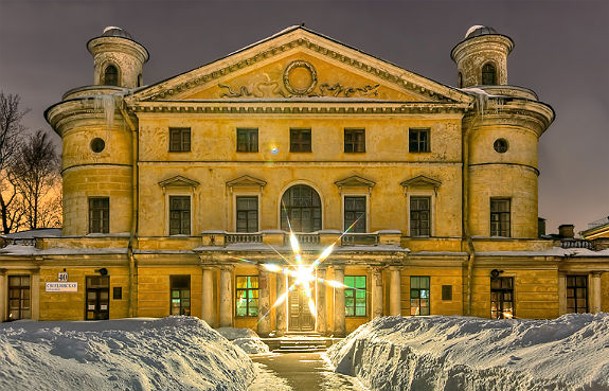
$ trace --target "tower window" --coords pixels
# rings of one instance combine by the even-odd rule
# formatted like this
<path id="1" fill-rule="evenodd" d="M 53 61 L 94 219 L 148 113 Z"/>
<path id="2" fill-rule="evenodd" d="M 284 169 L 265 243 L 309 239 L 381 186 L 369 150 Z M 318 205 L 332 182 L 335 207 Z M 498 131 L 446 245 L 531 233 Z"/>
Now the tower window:
<path id="1" fill-rule="evenodd" d="M 496 198 L 491 198 L 490 226 L 491 225 L 490 235 L 493 236 L 510 237 L 510 229 L 511 201 L 510 199 Z"/>
<path id="2" fill-rule="evenodd" d="M 496 69 L 494 65 L 490 63 L 486 63 L 482 68 L 482 85 L 495 85 L 497 84 L 496 79 Z"/>
<path id="3" fill-rule="evenodd" d="M 106 67 L 104 74 L 104 85 L 117 86 L 118 86 L 119 82 L 118 81 L 118 72 L 117 68 L 113 65 L 110 65 Z"/>

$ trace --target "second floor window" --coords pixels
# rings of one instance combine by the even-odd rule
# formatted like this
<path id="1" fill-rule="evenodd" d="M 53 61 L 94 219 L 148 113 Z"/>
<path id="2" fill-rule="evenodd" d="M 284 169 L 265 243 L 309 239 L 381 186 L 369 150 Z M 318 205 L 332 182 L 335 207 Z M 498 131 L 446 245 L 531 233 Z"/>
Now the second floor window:
<path id="1" fill-rule="evenodd" d="M 344 153 L 361 153 L 365 152 L 365 129 L 344 129 Z"/>
<path id="2" fill-rule="evenodd" d="M 490 236 L 510 237 L 511 234 L 510 229 L 510 209 L 511 211 L 510 199 L 492 198 L 490 208 Z"/>
<path id="3" fill-rule="evenodd" d="M 311 129 L 290 128 L 290 152 L 312 152 L 311 141 Z"/>
<path id="4" fill-rule="evenodd" d="M 191 128 L 169 128 L 169 152 L 189 152 L 191 149 Z"/>
<path id="5" fill-rule="evenodd" d="M 346 231 L 350 228 L 349 232 L 360 233 L 366 232 L 366 196 L 345 196 L 344 201 L 344 230 Z"/>
<path id="6" fill-rule="evenodd" d="M 409 129 L 409 152 L 413 153 L 430 152 L 430 129 L 426 128 L 420 129 Z"/>
<path id="7" fill-rule="evenodd" d="M 237 232 L 258 232 L 258 196 L 238 196 L 236 199 L 236 228 Z"/>
<path id="8" fill-rule="evenodd" d="M 237 152 L 258 152 L 258 129 L 254 128 L 237 128 Z"/>
<path id="9" fill-rule="evenodd" d="M 170 196 L 169 199 L 170 208 L 169 215 L 169 235 L 177 235 L 181 234 L 186 235 L 190 235 L 191 231 L 191 207 L 190 196 Z"/>
<path id="10" fill-rule="evenodd" d="M 410 198 L 410 236 L 431 236 L 431 197 L 427 196 L 414 196 Z"/>
<path id="11" fill-rule="evenodd" d="M 93 197 L 89 199 L 89 233 L 109 233 L 109 197 Z"/>

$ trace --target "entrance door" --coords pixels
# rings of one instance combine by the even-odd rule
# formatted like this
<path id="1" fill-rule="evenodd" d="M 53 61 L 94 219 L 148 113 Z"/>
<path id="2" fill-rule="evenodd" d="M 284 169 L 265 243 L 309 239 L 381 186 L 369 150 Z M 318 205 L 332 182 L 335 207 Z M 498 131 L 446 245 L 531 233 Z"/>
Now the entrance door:
<path id="1" fill-rule="evenodd" d="M 306 294 L 305 290 L 298 286 L 294 290 L 289 293 L 289 320 L 288 331 L 295 332 L 304 332 L 315 331 L 315 317 L 311 312 L 309 306 L 309 299 Z M 293 284 L 293 281 L 289 282 Z"/>
<path id="2" fill-rule="evenodd" d="M 109 276 L 93 276 L 91 277 L 86 277 L 86 296 L 87 300 L 86 305 L 86 320 L 104 320 L 109 319 Z"/>

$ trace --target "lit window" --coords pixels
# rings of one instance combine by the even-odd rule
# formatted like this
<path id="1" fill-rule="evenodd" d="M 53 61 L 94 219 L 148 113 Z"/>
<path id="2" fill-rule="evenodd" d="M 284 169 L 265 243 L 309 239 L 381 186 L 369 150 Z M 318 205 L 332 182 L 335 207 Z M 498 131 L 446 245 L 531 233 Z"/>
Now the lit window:
<path id="1" fill-rule="evenodd" d="M 109 233 L 109 197 L 93 197 L 88 199 L 89 205 L 89 233 Z"/>
<path id="2" fill-rule="evenodd" d="M 311 141 L 311 129 L 301 129 L 291 128 L 290 131 L 290 152 L 312 152 Z"/>
<path id="3" fill-rule="evenodd" d="M 258 152 L 258 129 L 254 128 L 237 128 L 237 152 Z"/>
<path id="4" fill-rule="evenodd" d="M 497 277 L 495 278 L 491 277 L 491 319 L 509 319 L 515 317 L 514 308 L 514 277 Z"/>
<path id="5" fill-rule="evenodd" d="M 366 278 L 367 276 L 344 276 L 344 281 L 345 289 L 344 287 L 345 301 L 345 315 L 348 317 L 360 317 L 367 316 Z"/>
<path id="6" fill-rule="evenodd" d="M 409 152 L 413 153 L 430 152 L 430 129 L 426 128 L 424 129 L 409 129 Z"/>
<path id="7" fill-rule="evenodd" d="M 170 224 L 169 231 L 169 235 L 176 235 L 181 234 L 186 235 L 190 235 L 191 231 L 190 225 L 191 223 L 191 213 L 190 196 L 169 196 L 170 211 L 169 212 L 170 216 L 169 220 Z"/>
<path id="8" fill-rule="evenodd" d="M 344 129 L 344 153 L 361 153 L 365 152 L 365 129 Z"/>
<path id="9" fill-rule="evenodd" d="M 258 232 L 258 196 L 240 196 L 235 198 L 237 207 L 236 214 L 237 222 L 236 226 L 237 232 Z"/>
<path id="10" fill-rule="evenodd" d="M 189 152 L 191 149 L 191 128 L 169 128 L 169 152 Z"/>
<path id="11" fill-rule="evenodd" d="M 236 317 L 255 317 L 258 315 L 259 293 L 258 276 L 236 276 Z"/>
<path id="12" fill-rule="evenodd" d="M 170 315 L 179 315 L 190 316 L 191 312 L 191 302 L 190 279 L 190 275 L 174 275 L 170 277 Z"/>
<path id="13" fill-rule="evenodd" d="M 490 236 L 510 237 L 510 214 L 511 204 L 510 199 L 492 198 L 490 208 L 491 209 L 490 216 L 490 223 L 491 227 L 490 232 Z"/>
<path id="14" fill-rule="evenodd" d="M 426 276 L 411 276 L 410 281 L 410 312 L 411 316 L 419 316 L 430 315 L 430 277 Z"/>

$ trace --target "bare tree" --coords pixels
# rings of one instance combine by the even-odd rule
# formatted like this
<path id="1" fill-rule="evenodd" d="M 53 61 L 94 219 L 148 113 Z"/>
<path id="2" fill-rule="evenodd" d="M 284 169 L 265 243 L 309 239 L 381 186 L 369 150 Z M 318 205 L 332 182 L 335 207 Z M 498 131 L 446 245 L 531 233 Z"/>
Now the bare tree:
<path id="1" fill-rule="evenodd" d="M 60 172 L 59 174 L 60 160 L 53 143 L 46 132 L 40 130 L 31 135 L 20 145 L 19 150 L 12 165 L 8 168 L 10 181 L 14 184 L 25 209 L 24 214 L 25 221 L 29 229 L 41 228 L 52 222 L 55 210 L 48 208 L 57 203 L 57 199 L 50 199 L 59 182 Z"/>

